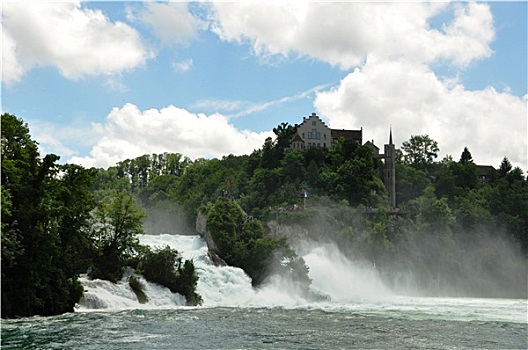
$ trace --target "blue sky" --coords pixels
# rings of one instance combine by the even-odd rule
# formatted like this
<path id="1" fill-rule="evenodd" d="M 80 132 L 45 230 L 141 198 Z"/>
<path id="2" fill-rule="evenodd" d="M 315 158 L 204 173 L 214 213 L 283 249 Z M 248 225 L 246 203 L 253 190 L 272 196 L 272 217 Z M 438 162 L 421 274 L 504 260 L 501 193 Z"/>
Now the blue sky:
<path id="1" fill-rule="evenodd" d="M 527 2 L 385 3 L 330 2 L 312 3 L 247 2 L 227 3 L 63 2 L 15 3 L 2 3 L 2 111 L 17 115 L 27 122 L 43 153 L 57 153 L 63 161 L 105 168 L 121 160 L 151 153 L 178 152 L 193 158 L 249 153 L 263 144 L 265 138 L 274 134 L 270 130 L 282 122 L 297 123 L 314 111 L 333 128 L 363 128 L 365 140 L 373 140 L 380 146 L 386 141 L 391 124 L 397 148 L 412 135 L 428 134 L 440 144 L 439 160 L 449 154 L 457 161 L 464 147 L 468 147 L 477 163 L 498 166 L 504 156 L 527 171 Z"/>

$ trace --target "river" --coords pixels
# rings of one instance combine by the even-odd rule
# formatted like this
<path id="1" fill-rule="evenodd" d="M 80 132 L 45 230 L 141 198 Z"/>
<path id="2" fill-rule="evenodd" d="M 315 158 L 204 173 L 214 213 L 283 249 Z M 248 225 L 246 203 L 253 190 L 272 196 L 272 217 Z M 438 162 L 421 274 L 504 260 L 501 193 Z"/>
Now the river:
<path id="1" fill-rule="evenodd" d="M 161 287 L 143 280 L 149 300 L 146 304 L 139 304 L 126 283 L 113 284 L 103 281 L 92 281 L 82 278 L 85 289 L 85 299 L 73 313 L 52 317 L 30 317 L 2 321 L 1 342 L 2 349 L 408 349 L 528 349 L 527 299 L 446 298 L 398 295 L 383 286 L 372 267 L 354 264 L 328 247 L 316 247 L 303 256 L 309 266 L 314 288 L 331 297 L 330 301 L 312 302 L 304 300 L 287 281 L 275 279 L 257 291 L 251 287 L 250 280 L 241 269 L 230 267 L 215 267 L 210 264 L 205 243 L 198 236 L 160 235 L 143 235 L 141 242 L 153 246 L 168 245 L 178 249 L 186 259 L 193 258 L 199 276 L 198 291 L 205 301 L 201 307 L 185 307 L 183 298 Z"/>

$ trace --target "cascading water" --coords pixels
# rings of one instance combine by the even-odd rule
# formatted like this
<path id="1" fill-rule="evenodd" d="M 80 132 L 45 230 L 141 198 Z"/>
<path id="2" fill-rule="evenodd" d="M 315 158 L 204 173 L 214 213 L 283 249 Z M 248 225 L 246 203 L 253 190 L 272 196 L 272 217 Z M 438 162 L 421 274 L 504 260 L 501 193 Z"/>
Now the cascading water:
<path id="1" fill-rule="evenodd" d="M 312 279 L 312 287 L 325 294 L 330 296 L 332 301 L 337 302 L 355 302 L 359 299 L 379 299 L 394 295 L 382 282 L 375 267 L 371 264 L 358 261 L 352 262 L 343 255 L 335 244 L 327 243 L 315 245 L 312 242 L 312 247 L 302 249 L 309 252 L 302 256 L 310 269 L 309 275 Z"/>
<path id="2" fill-rule="evenodd" d="M 198 236 L 164 235 L 144 235 L 140 237 L 141 243 L 153 247 L 162 247 L 167 245 L 179 251 L 184 259 L 193 259 L 199 279 L 196 291 L 204 298 L 202 308 L 221 307 L 240 307 L 305 309 L 316 308 L 331 311 L 360 313 L 405 315 L 405 317 L 428 318 L 448 314 L 454 319 L 466 320 L 472 318 L 521 322 L 526 316 L 525 301 L 502 299 L 494 299 L 489 305 L 481 300 L 472 298 L 443 298 L 409 297 L 395 295 L 382 283 L 375 266 L 357 261 L 351 261 L 341 254 L 335 245 L 310 242 L 305 242 L 296 249 L 305 260 L 310 269 L 309 276 L 312 280 L 312 288 L 330 299 L 320 301 L 306 300 L 294 283 L 278 276 L 273 276 L 261 287 L 257 289 L 252 288 L 250 279 L 242 269 L 228 266 L 216 268 L 209 259 L 206 243 Z M 116 284 L 106 281 L 96 280 L 90 281 L 84 276 L 81 280 L 85 290 L 84 301 L 78 306 L 77 311 L 112 311 L 128 309 L 164 309 L 185 308 L 185 298 L 179 294 L 171 293 L 169 289 L 140 278 L 149 301 L 141 305 L 125 279 Z"/>
<path id="3" fill-rule="evenodd" d="M 250 279 L 242 269 L 228 266 L 222 267 L 214 266 L 209 257 L 206 243 L 198 236 L 188 236 L 163 234 L 161 235 L 140 235 L 140 243 L 153 247 L 162 247 L 167 245 L 179 251 L 184 259 L 193 259 L 199 279 L 196 291 L 202 296 L 205 307 L 224 306 L 234 307 L 239 306 L 271 307 L 276 306 L 296 307 L 308 304 L 294 283 L 278 276 L 271 277 L 259 290 L 252 288 Z M 390 294 L 376 277 L 375 269 L 367 266 L 356 266 L 340 254 L 335 246 L 327 245 L 315 245 L 308 250 L 304 257 L 310 269 L 309 275 L 315 290 L 329 297 L 332 301 L 344 302 Z M 85 290 L 84 300 L 77 309 L 82 310 L 101 309 L 164 308 L 181 307 L 185 305 L 185 300 L 182 296 L 172 293 L 166 288 L 149 282 L 142 278 L 139 279 L 145 287 L 145 292 L 149 300 L 144 304 L 139 303 L 134 293 L 128 285 L 126 278 L 116 284 L 100 280 L 89 280 L 83 276 L 82 280 Z"/>
<path id="4" fill-rule="evenodd" d="M 227 266 L 220 268 L 213 265 L 208 257 L 206 243 L 198 236 L 169 235 L 165 234 L 162 235 L 140 235 L 140 242 L 151 247 L 162 247 L 167 245 L 179 251 L 184 259 L 193 259 L 199 279 L 197 290 L 204 300 L 204 306 L 236 306 L 247 302 L 255 293 L 251 286 L 251 281 L 242 269 Z M 115 310 L 137 308 L 166 308 L 183 307 L 185 303 L 185 298 L 179 294 L 173 293 L 167 288 L 147 281 L 141 277 L 140 281 L 144 286 L 148 301 L 141 305 L 136 296 L 128 284 L 126 277 L 116 284 L 101 280 L 89 280 L 86 276 L 82 276 L 81 281 L 85 290 L 84 297 L 78 308 L 83 311 L 104 309 Z"/>
<path id="5" fill-rule="evenodd" d="M 210 263 L 205 242 L 197 236 L 159 235 L 143 235 L 140 241 L 151 246 L 169 246 L 178 250 L 185 259 L 193 259 L 199 277 L 197 292 L 203 297 L 204 303 L 202 307 L 186 307 L 184 298 L 161 286 L 139 279 L 144 284 L 148 302 L 141 305 L 125 279 L 117 284 L 98 280 L 90 281 L 84 278 L 85 298 L 77 313 L 48 318 L 34 317 L 2 321 L 2 349 L 40 348 L 133 349 L 157 348 L 162 349 L 186 348 L 191 349 L 236 349 L 395 348 L 435 348 L 458 349 L 487 348 L 526 348 L 526 299 L 500 299 L 413 297 L 393 295 L 381 282 L 374 266 L 358 261 L 351 261 L 341 254 L 335 245 L 305 242 L 295 248 L 309 266 L 312 286 L 330 299 L 304 299 L 302 291 L 296 290 L 296 284 L 275 275 L 259 289 L 252 288 L 249 277 L 240 269 L 232 267 L 217 267 Z"/>

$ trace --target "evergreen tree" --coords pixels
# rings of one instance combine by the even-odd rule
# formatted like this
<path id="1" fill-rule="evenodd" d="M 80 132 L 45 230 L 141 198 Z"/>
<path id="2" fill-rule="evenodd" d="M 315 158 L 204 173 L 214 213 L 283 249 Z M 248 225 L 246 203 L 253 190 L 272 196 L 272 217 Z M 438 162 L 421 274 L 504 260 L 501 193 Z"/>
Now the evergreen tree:
<path id="1" fill-rule="evenodd" d="M 512 169 L 513 168 L 511 163 L 507 157 L 504 157 L 501 163 L 498 171 L 499 177 L 505 177 Z"/>
<path id="2" fill-rule="evenodd" d="M 461 157 L 459 163 L 464 164 L 468 163 L 469 162 L 473 162 L 472 156 L 467 147 L 464 147 L 464 149 L 461 155 Z"/>

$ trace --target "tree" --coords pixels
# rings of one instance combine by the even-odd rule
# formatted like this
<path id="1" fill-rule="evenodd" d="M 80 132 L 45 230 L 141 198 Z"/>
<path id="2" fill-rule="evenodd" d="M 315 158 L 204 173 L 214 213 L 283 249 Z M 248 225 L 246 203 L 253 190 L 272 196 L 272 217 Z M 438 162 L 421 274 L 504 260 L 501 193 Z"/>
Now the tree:
<path id="1" fill-rule="evenodd" d="M 89 249 L 88 230 L 88 216 L 93 207 L 93 198 L 89 189 L 92 184 L 93 173 L 79 166 L 57 164 L 58 156 L 50 154 L 41 159 L 38 154 L 37 143 L 31 139 L 28 128 L 21 119 L 6 113 L 1 116 L 2 177 L 2 317 L 39 315 L 52 315 L 72 311 L 75 304 L 80 300 L 83 290 L 78 278 L 79 272 L 86 268 L 83 257 Z"/>
<path id="2" fill-rule="evenodd" d="M 186 297 L 187 305 L 195 306 L 199 305 L 203 302 L 201 296 L 196 291 L 198 277 L 195 271 L 194 263 L 190 260 L 183 261 L 181 256 L 178 251 L 167 246 L 163 248 L 158 248 L 153 251 L 148 248 L 141 261 L 140 265 L 144 278 L 151 282 L 160 284 L 168 288 L 174 293 L 178 293 Z"/>
<path id="3" fill-rule="evenodd" d="M 396 164 L 396 181 L 396 192 L 397 204 L 400 204 L 416 198 L 422 195 L 425 188 L 431 184 L 431 182 L 424 171 L 415 168 L 406 164 Z"/>
<path id="4" fill-rule="evenodd" d="M 427 169 L 433 162 L 437 157 L 439 150 L 437 142 L 433 140 L 427 135 L 412 135 L 410 139 L 402 143 L 402 149 L 405 153 L 406 163 L 416 167 L 420 169 Z"/>
<path id="5" fill-rule="evenodd" d="M 335 144 L 327 153 L 326 166 L 321 172 L 320 182 L 326 193 L 333 196 L 340 200 L 345 199 L 350 203 L 354 205 L 363 204 L 367 204 L 369 198 L 372 190 L 378 190 L 377 186 L 371 187 L 376 184 L 373 180 L 377 173 L 376 165 L 373 160 L 371 154 L 371 150 L 367 147 L 359 145 L 356 141 L 348 139 L 340 138 Z"/>
<path id="6" fill-rule="evenodd" d="M 318 166 L 315 160 L 312 159 L 309 164 L 306 170 L 306 179 L 309 185 L 314 186 L 318 185 L 319 183 L 320 175 L 320 171 Z"/>
<path id="7" fill-rule="evenodd" d="M 511 163 L 507 157 L 504 157 L 501 163 L 498 171 L 499 177 L 505 177 L 512 169 L 513 168 Z"/>
<path id="8" fill-rule="evenodd" d="M 467 147 L 464 147 L 464 149 L 461 155 L 461 157 L 459 163 L 464 164 L 468 163 L 469 162 L 473 162 L 472 156 Z"/>
<path id="9" fill-rule="evenodd" d="M 265 235 L 264 228 L 260 220 L 244 217 L 242 210 L 235 202 L 225 199 L 220 199 L 209 209 L 207 217 L 207 228 L 219 250 L 222 258 L 230 265 L 242 268 L 252 280 L 254 286 L 260 285 L 270 273 L 270 268 L 282 266 L 294 277 L 305 282 L 309 281 L 307 274 L 307 269 L 302 258 L 297 257 L 288 245 L 285 237 L 277 238 Z M 288 262 L 285 266 L 284 262 Z"/>
<path id="10" fill-rule="evenodd" d="M 267 169 L 273 169 L 279 166 L 279 162 L 282 158 L 282 153 L 280 157 L 281 158 L 277 157 L 274 146 L 273 141 L 271 137 L 266 138 L 266 139 L 262 149 L 262 154 L 260 162 L 260 167 Z"/>
<path id="11" fill-rule="evenodd" d="M 294 127 L 286 122 L 284 122 L 279 125 L 273 129 L 273 131 L 277 137 L 275 144 L 279 152 L 283 152 L 285 149 L 289 148 L 291 140 L 295 133 L 295 127 Z"/>
<path id="12" fill-rule="evenodd" d="M 288 150 L 285 155 L 281 162 L 281 166 L 283 171 L 284 181 L 295 184 L 300 184 L 304 178 L 304 173 L 303 156 L 301 152 L 294 150 Z"/>
<path id="13" fill-rule="evenodd" d="M 415 199 L 408 202 L 406 208 L 408 211 L 410 216 L 414 218 L 417 228 L 422 232 L 432 235 L 451 236 L 453 227 L 455 223 L 455 217 L 445 198 L 437 199 L 435 195 L 433 186 L 429 186 L 424 191 L 423 195 Z"/>
<path id="14" fill-rule="evenodd" d="M 118 192 L 113 197 L 109 198 L 105 201 L 100 202 L 93 214 L 92 230 L 92 236 L 97 254 L 94 260 L 94 265 L 89 275 L 93 278 L 105 279 L 115 282 L 122 276 L 123 269 L 127 261 L 137 250 L 139 246 L 138 235 L 143 233 L 142 220 L 145 216 L 144 212 L 136 206 L 132 195 L 125 192 Z"/>

